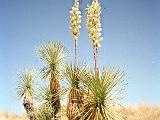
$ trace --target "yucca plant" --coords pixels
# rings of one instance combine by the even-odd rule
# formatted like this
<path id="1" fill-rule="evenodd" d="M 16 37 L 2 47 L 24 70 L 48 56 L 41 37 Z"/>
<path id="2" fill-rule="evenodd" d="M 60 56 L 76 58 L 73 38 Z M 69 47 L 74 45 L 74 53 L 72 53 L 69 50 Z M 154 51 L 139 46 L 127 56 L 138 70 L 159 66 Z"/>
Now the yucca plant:
<path id="1" fill-rule="evenodd" d="M 66 70 L 65 75 L 70 87 L 67 89 L 69 90 L 68 97 L 67 110 L 67 114 L 68 120 L 77 120 L 79 119 L 77 115 L 78 115 L 80 111 L 79 111 L 82 106 L 83 102 L 82 100 L 83 96 L 83 89 L 81 88 L 80 81 L 81 78 L 78 76 L 82 76 L 82 74 L 85 74 L 87 70 L 86 71 L 86 67 L 83 67 L 81 68 L 77 66 L 70 64 L 72 65 L 67 64 L 66 66 Z"/>
<path id="2" fill-rule="evenodd" d="M 30 120 L 35 120 L 36 118 L 34 114 L 33 98 L 33 94 L 35 93 L 34 88 L 36 86 L 35 81 L 34 75 L 33 71 L 26 69 L 25 69 L 20 73 L 18 73 L 18 83 L 17 83 L 18 85 L 16 89 L 17 91 L 17 96 L 21 98 L 23 98 L 23 105 Z"/>
<path id="3" fill-rule="evenodd" d="M 40 58 L 45 64 L 45 65 L 41 70 L 41 72 L 43 79 L 47 79 L 48 78 L 49 80 L 50 92 L 52 96 L 52 106 L 54 110 L 53 116 L 54 114 L 54 119 L 57 120 L 61 119 L 61 107 L 59 95 L 60 86 L 59 82 L 61 75 L 62 70 L 65 62 L 65 56 L 66 58 L 65 50 L 64 46 L 58 42 L 54 43 L 52 42 L 48 42 L 48 43 L 43 45 L 39 48 L 37 49 L 38 53 L 38 54 Z"/>
<path id="4" fill-rule="evenodd" d="M 89 91 L 86 95 L 83 100 L 84 101 L 83 106 L 81 109 L 81 113 L 80 114 L 81 118 L 79 119 L 84 120 L 120 120 L 124 118 L 117 112 L 115 105 L 116 107 L 118 104 L 118 95 L 124 90 L 125 84 L 123 78 L 125 74 L 119 70 L 115 70 L 114 68 L 108 70 L 103 70 L 101 75 L 100 75 L 98 79 L 93 72 L 91 72 L 88 74 L 83 75 L 82 79 L 81 79 L 83 83 L 87 88 Z"/>
<path id="5" fill-rule="evenodd" d="M 80 71 L 78 67 L 77 66 L 77 43 L 80 32 L 81 25 L 81 12 L 79 8 L 79 0 L 74 0 L 74 4 L 71 11 L 69 12 L 71 13 L 70 18 L 70 27 L 72 34 L 72 36 L 74 40 L 74 53 L 75 51 L 74 60 L 74 66 L 70 65 L 66 65 L 66 74 L 65 72 L 66 77 L 70 84 L 69 95 L 68 95 L 67 112 L 67 116 L 69 120 L 71 120 L 77 115 L 79 111 L 78 110 L 80 107 L 82 103 L 81 102 L 81 92 L 79 88 L 79 82 L 78 75 Z"/>
<path id="6" fill-rule="evenodd" d="M 101 7 L 99 2 L 97 1 L 99 0 L 93 0 L 91 4 L 92 5 L 88 5 L 86 11 L 87 9 L 87 14 L 86 12 L 87 18 L 87 24 L 86 24 L 88 32 L 90 39 L 91 40 L 93 44 L 94 54 L 94 63 L 96 76 L 98 77 L 98 75 L 99 69 L 98 71 L 97 56 L 98 48 L 101 47 L 100 41 L 101 42 L 103 38 L 101 36 L 101 29 L 102 31 L 101 24 L 101 16 L 100 18 L 101 12 Z"/>
<path id="7" fill-rule="evenodd" d="M 36 115 L 38 119 L 39 120 L 53 120 L 52 115 L 52 114 L 54 110 L 52 106 L 52 96 L 50 92 L 50 90 L 48 86 L 46 87 L 45 85 L 43 88 L 42 86 L 40 90 L 39 91 L 40 93 L 38 97 L 39 104 L 38 109 L 36 113 Z"/>

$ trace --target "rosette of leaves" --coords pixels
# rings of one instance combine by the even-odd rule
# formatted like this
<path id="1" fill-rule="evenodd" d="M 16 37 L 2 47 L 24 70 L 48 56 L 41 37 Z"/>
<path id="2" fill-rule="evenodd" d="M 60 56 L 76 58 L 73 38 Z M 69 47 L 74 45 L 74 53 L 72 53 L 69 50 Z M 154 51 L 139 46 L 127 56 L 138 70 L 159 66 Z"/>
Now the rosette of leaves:
<path id="1" fill-rule="evenodd" d="M 125 74 L 119 70 L 114 70 L 116 69 L 112 68 L 108 70 L 103 70 L 99 77 L 95 77 L 95 75 L 92 71 L 88 74 L 82 75 L 81 79 L 83 83 L 87 88 L 88 89 L 88 93 L 85 93 L 85 97 L 83 99 L 83 107 L 81 107 L 81 114 L 80 112 L 81 118 L 79 119 L 84 120 L 123 120 L 123 116 L 118 112 L 115 106 L 119 106 L 119 97 L 126 85 L 123 78 Z"/>

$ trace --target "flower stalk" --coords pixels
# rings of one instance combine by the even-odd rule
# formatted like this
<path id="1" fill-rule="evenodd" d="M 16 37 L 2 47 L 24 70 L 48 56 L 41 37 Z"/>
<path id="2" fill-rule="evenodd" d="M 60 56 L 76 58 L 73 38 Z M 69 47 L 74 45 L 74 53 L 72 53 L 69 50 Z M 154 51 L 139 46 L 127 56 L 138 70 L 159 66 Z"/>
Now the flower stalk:
<path id="1" fill-rule="evenodd" d="M 94 48 L 94 63 L 95 69 L 94 67 L 95 71 L 95 74 L 98 78 L 99 75 L 99 71 L 98 66 L 97 62 L 98 64 L 97 59 L 97 52 L 98 54 L 97 48 Z"/>
<path id="2" fill-rule="evenodd" d="M 73 6 L 71 11 L 69 12 L 71 13 L 70 20 L 70 27 L 73 39 L 74 39 L 74 66 L 73 68 L 68 66 L 66 69 L 68 70 L 67 75 L 68 76 L 69 74 L 69 81 L 72 81 L 71 87 L 69 93 L 67 107 L 67 114 L 68 120 L 78 120 L 78 118 L 74 119 L 74 118 L 79 112 L 79 108 L 81 104 L 79 102 L 80 97 L 79 93 L 80 95 L 79 84 L 78 74 L 77 71 L 78 73 L 77 60 L 77 43 L 80 32 L 81 24 L 80 26 L 81 22 L 81 11 L 79 9 L 79 0 L 74 0 L 74 6 Z"/>
<path id="3" fill-rule="evenodd" d="M 74 52 L 75 56 L 75 61 L 74 62 L 76 66 L 77 64 L 77 41 L 74 41 L 74 46 L 75 54 Z"/>
<path id="4" fill-rule="evenodd" d="M 101 27 L 101 17 L 100 19 L 101 15 L 100 17 L 101 13 L 101 7 L 99 2 L 97 1 L 99 0 L 93 0 L 91 4 L 92 5 L 88 5 L 86 11 L 87 9 L 87 24 L 86 24 L 89 36 L 91 41 L 93 45 L 94 51 L 94 62 L 95 70 L 95 74 L 98 78 L 98 73 L 99 69 L 98 71 L 97 56 L 98 48 L 102 47 L 101 46 L 100 42 L 104 39 L 100 36 L 102 35 L 101 32 L 102 28 Z"/>
<path id="5" fill-rule="evenodd" d="M 72 34 L 72 36 L 74 40 L 74 45 L 75 49 L 74 47 L 75 51 L 74 49 L 75 53 L 75 65 L 77 62 L 77 43 L 80 32 L 79 32 L 81 27 L 80 23 L 81 25 L 81 11 L 79 9 L 79 0 L 75 0 L 74 2 L 74 6 L 73 6 L 71 11 L 69 12 L 71 13 L 70 20 L 70 27 Z"/>

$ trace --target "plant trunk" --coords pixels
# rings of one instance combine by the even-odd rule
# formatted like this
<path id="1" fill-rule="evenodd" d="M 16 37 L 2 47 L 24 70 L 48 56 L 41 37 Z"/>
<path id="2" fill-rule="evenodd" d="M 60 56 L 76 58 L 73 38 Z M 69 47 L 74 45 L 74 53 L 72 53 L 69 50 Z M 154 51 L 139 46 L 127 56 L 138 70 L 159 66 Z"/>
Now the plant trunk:
<path id="1" fill-rule="evenodd" d="M 27 115 L 28 116 L 30 120 L 36 120 L 36 118 L 34 112 L 33 101 L 31 101 L 29 100 L 25 97 L 23 101 L 23 105 L 26 111 Z"/>
<path id="2" fill-rule="evenodd" d="M 52 97 L 52 107 L 54 111 L 52 115 L 53 115 L 54 119 L 55 120 L 61 120 L 61 109 L 60 98 L 59 94 L 60 86 L 59 82 L 56 76 L 57 75 L 51 74 L 50 85 L 50 90 Z"/>
<path id="3" fill-rule="evenodd" d="M 68 101 L 67 108 L 67 114 L 68 120 L 79 120 L 80 119 L 79 112 L 80 114 L 80 109 L 82 106 L 82 95 L 78 89 L 72 88 L 69 93 Z"/>

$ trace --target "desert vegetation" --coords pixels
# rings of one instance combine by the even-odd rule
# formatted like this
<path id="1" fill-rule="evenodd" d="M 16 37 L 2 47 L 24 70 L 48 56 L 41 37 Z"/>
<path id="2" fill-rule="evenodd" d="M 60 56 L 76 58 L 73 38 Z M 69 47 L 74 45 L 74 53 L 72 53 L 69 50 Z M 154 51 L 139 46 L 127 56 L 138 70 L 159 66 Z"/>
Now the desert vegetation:
<path id="1" fill-rule="evenodd" d="M 120 105 L 119 101 L 127 83 L 124 80 L 125 73 L 119 69 L 113 67 L 107 68 L 104 67 L 103 69 L 99 68 L 98 58 L 98 50 L 101 46 L 102 37 L 101 30 L 102 32 L 101 23 L 101 8 L 100 4 L 98 0 L 93 0 L 92 3 L 87 6 L 86 11 L 86 26 L 88 33 L 90 39 L 93 47 L 93 52 L 94 68 L 90 67 L 86 64 L 80 64 L 77 58 L 78 54 L 77 52 L 78 46 L 78 38 L 80 34 L 81 22 L 81 12 L 79 9 L 79 0 L 74 0 L 74 4 L 70 13 L 70 25 L 71 33 L 73 37 L 74 45 L 74 52 L 73 63 L 66 61 L 67 54 L 65 46 L 59 42 L 50 41 L 41 45 L 42 46 L 37 47 L 36 52 L 41 62 L 41 68 L 34 71 L 26 68 L 18 74 L 18 80 L 16 89 L 17 91 L 17 96 L 23 99 L 23 105 L 26 111 L 28 119 L 33 120 L 64 120 L 64 115 L 69 120 L 122 120 L 127 118 L 122 111 L 123 107 Z M 62 111 L 61 97 L 65 94 L 67 94 L 67 104 L 66 109 Z M 69 84 L 63 84 L 63 88 L 61 81 L 64 81 Z M 46 81 L 45 85 L 39 81 Z"/>
<path id="2" fill-rule="evenodd" d="M 160 120 L 160 106 L 154 105 L 151 106 L 146 103 L 144 103 L 137 106 L 131 106 L 127 107 L 126 112 L 126 113 L 128 120 Z"/>
<path id="3" fill-rule="evenodd" d="M 0 119 L 3 120 L 28 120 L 28 117 L 24 115 L 19 115 L 8 113 L 3 113 L 5 112 L 2 113 L 1 111 L 0 115 Z"/>
<path id="4" fill-rule="evenodd" d="M 160 120 L 160 106 L 154 105 L 152 105 L 152 106 L 145 103 L 135 106 L 126 106 L 125 109 L 120 110 L 121 113 L 124 114 L 126 118 L 124 119 L 127 120 Z M 0 119 L 3 120 L 30 120 L 24 115 L 18 115 L 6 113 L 0 113 Z M 66 106 L 65 109 L 62 110 L 62 120 L 67 120 L 67 117 L 65 116 L 66 110 Z"/>

